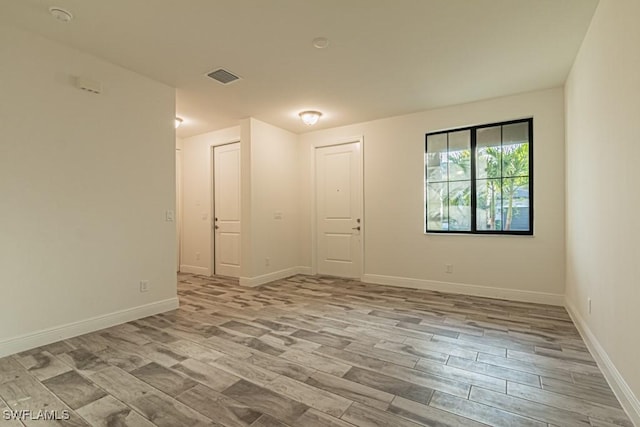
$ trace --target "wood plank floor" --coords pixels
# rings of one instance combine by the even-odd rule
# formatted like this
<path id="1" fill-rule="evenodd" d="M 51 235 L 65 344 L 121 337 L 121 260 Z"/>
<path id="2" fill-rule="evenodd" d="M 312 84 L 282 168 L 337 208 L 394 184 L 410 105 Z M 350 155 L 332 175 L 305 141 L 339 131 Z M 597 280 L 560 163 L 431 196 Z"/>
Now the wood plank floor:
<path id="1" fill-rule="evenodd" d="M 632 426 L 563 308 L 380 286 L 333 278 L 298 276 L 254 288 L 240 287 L 236 280 L 179 274 L 180 309 L 67 340 L 0 359 L 0 425 L 131 426 L 257 426 L 350 427 L 481 426 Z M 68 420 L 48 421 L 30 419 L 41 410 L 70 415 Z M 30 410 L 33 415 L 20 421 L 4 419 L 4 410 Z"/>

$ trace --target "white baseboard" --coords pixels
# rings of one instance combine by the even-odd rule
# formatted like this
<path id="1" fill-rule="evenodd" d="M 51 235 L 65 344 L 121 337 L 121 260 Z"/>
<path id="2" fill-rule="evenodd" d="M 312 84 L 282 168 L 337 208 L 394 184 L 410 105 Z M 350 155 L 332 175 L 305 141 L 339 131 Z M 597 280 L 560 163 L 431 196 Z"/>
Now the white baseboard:
<path id="1" fill-rule="evenodd" d="M 188 265 L 181 264 L 180 267 L 180 272 L 182 273 L 186 273 L 202 275 L 207 275 L 207 276 L 211 275 L 211 273 L 209 269 L 205 267 L 201 267 Z"/>
<path id="2" fill-rule="evenodd" d="M 131 321 L 145 317 L 176 309 L 179 307 L 178 297 L 172 298 L 95 317 L 50 328 L 0 341 L 0 358 L 13 354 L 59 341 Z"/>
<path id="3" fill-rule="evenodd" d="M 564 305 L 564 295 L 560 294 L 499 288 L 467 284 L 444 282 L 401 277 L 370 274 L 364 274 L 362 278 L 363 282 L 393 286 L 460 294 L 517 301 L 537 303 L 560 306 Z"/>
<path id="4" fill-rule="evenodd" d="M 311 267 L 307 267 L 299 266 L 298 269 L 298 273 L 296 274 L 307 275 L 313 275 Z"/>
<path id="5" fill-rule="evenodd" d="M 308 267 L 293 267 L 281 270 L 254 277 L 240 277 L 239 281 L 240 285 L 245 286 L 253 287 L 268 283 L 277 280 L 282 279 L 298 274 L 303 274 L 310 275 L 311 269 Z"/>
<path id="6" fill-rule="evenodd" d="M 590 351 L 622 406 L 631 420 L 636 426 L 640 426 L 640 400 L 633 392 L 613 363 L 607 353 L 573 304 L 572 305 L 567 298 L 565 302 L 565 306 L 569 314 Z"/>

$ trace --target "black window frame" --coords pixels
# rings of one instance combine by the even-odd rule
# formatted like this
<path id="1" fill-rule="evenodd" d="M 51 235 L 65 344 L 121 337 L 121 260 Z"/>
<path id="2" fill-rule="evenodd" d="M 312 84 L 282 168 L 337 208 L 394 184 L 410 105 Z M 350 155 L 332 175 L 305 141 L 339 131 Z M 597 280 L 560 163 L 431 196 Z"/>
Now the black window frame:
<path id="1" fill-rule="evenodd" d="M 425 138 L 424 152 L 425 156 L 424 167 L 424 230 L 425 234 L 460 234 L 483 235 L 510 235 L 533 236 L 534 232 L 534 190 L 533 185 L 534 181 L 533 146 L 533 117 L 528 118 L 512 120 L 479 125 L 455 128 L 426 133 Z M 528 135 L 529 187 L 529 230 L 478 230 L 476 220 L 477 204 L 476 197 L 477 185 L 476 168 L 477 158 L 476 141 L 478 129 L 509 125 L 519 123 L 528 123 Z M 471 225 L 470 230 L 428 230 L 428 224 L 427 170 L 426 155 L 428 151 L 428 136 L 451 133 L 470 130 L 470 152 L 471 210 Z M 505 179 L 501 175 L 500 180 Z M 452 182 L 448 178 L 446 182 Z"/>

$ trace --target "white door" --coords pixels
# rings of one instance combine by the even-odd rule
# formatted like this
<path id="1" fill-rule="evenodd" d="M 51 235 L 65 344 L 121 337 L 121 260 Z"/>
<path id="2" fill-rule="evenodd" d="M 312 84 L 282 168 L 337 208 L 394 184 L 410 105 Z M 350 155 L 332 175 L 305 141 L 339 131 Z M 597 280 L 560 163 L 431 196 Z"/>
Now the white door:
<path id="1" fill-rule="evenodd" d="M 316 227 L 317 245 L 317 269 L 319 274 L 353 278 L 361 277 L 362 249 L 362 231 L 361 200 L 362 196 L 360 142 L 320 148 L 315 149 L 316 165 L 316 193 L 317 223 Z"/>
<path id="2" fill-rule="evenodd" d="M 214 274 L 233 277 L 239 277 L 240 273 L 240 163 L 240 143 L 232 144 L 214 147 L 214 219 L 213 223 L 214 231 L 214 262 L 215 267 Z"/>

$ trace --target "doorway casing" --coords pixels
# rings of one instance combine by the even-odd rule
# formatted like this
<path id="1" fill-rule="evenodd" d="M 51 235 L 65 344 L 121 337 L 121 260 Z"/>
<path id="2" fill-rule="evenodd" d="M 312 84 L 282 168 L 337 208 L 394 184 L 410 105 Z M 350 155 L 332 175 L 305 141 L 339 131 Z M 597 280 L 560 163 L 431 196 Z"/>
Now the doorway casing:
<path id="1" fill-rule="evenodd" d="M 311 167 L 312 183 L 312 205 L 311 212 L 312 216 L 311 239 L 311 275 L 319 274 L 319 264 L 318 259 L 319 253 L 318 246 L 319 242 L 318 227 L 318 184 L 317 180 L 318 176 L 317 166 L 316 168 L 317 161 L 318 149 L 337 146 L 342 146 L 350 144 L 357 144 L 359 150 L 358 161 L 359 177 L 358 187 L 359 185 L 357 203 L 359 208 L 360 228 L 359 241 L 357 245 L 358 255 L 360 262 L 356 279 L 361 280 L 364 274 L 365 268 L 365 264 L 364 243 L 366 231 L 364 212 L 364 136 L 357 136 L 331 141 L 316 143 L 311 147 L 312 151 Z"/>

